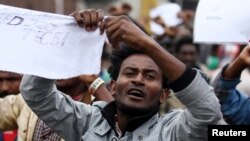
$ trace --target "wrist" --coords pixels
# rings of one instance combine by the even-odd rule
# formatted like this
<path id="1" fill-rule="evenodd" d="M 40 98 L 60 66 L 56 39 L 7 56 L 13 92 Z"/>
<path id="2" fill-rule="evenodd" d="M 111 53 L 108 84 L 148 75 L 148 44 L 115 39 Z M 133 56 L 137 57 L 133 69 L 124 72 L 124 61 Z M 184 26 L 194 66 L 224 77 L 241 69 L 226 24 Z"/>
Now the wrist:
<path id="1" fill-rule="evenodd" d="M 222 75 L 223 75 L 224 78 L 235 79 L 235 78 L 240 76 L 242 72 L 247 66 L 244 62 L 245 61 L 239 58 L 236 58 L 224 71 Z"/>
<path id="2" fill-rule="evenodd" d="M 102 79 L 98 77 L 99 78 L 97 78 L 90 84 L 89 89 L 91 94 L 94 95 L 99 88 L 103 85 L 105 84 L 104 80 L 102 80 Z"/>
<path id="3" fill-rule="evenodd" d="M 147 36 L 143 38 L 141 42 L 137 42 L 140 44 L 137 46 L 141 46 L 142 50 L 145 54 L 149 54 L 147 53 L 152 52 L 152 46 L 156 46 L 157 43 L 156 43 L 154 39 L 148 36 Z"/>
<path id="4" fill-rule="evenodd" d="M 239 56 L 239 57 L 236 58 L 235 62 L 238 64 L 239 68 L 243 70 L 248 67 L 248 64 L 245 59 Z"/>

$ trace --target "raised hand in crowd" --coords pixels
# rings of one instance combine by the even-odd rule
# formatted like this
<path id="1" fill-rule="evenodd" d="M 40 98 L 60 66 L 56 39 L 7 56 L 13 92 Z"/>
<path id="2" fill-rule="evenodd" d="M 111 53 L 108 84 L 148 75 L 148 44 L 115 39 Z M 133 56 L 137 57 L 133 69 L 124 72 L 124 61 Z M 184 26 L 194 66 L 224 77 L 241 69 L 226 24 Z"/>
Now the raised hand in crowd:
<path id="1" fill-rule="evenodd" d="M 105 31 L 108 38 L 113 47 L 120 48 L 112 51 L 110 72 L 114 83 L 115 101 L 109 103 L 103 102 L 96 102 L 92 106 L 72 101 L 71 99 L 63 95 L 55 88 L 53 80 L 27 75 L 23 77 L 21 85 L 21 92 L 25 100 L 32 110 L 47 124 L 52 128 L 67 141 L 76 140 L 93 140 L 97 141 L 110 140 L 128 140 L 135 139 L 177 141 L 202 141 L 207 140 L 207 125 L 213 124 L 217 124 L 222 117 L 219 107 L 219 103 L 212 89 L 207 83 L 198 71 L 187 67 L 136 26 L 130 19 L 125 16 L 111 16 L 104 19 L 100 11 L 88 10 L 87 11 L 77 12 L 73 14 L 80 25 L 88 31 L 92 31 L 99 27 L 102 35 Z M 188 108 L 181 110 L 175 110 L 163 116 L 159 117 L 158 113 L 160 103 L 169 88 L 175 92 L 177 97 Z M 102 81 L 94 81 L 95 86 L 100 86 Z"/>
<path id="2" fill-rule="evenodd" d="M 236 124 L 240 125 L 245 124 L 249 125 L 250 123 L 250 104 L 249 93 L 247 94 L 240 90 L 236 87 L 240 82 L 240 77 L 243 70 L 249 67 L 250 67 L 250 47 L 248 46 L 243 49 L 243 50 L 237 58 L 232 62 L 224 67 L 221 72 L 217 75 L 216 79 L 212 82 L 212 86 L 214 86 L 215 92 L 220 101 L 221 105 L 221 110 L 223 114 L 226 121 L 230 124 Z"/>

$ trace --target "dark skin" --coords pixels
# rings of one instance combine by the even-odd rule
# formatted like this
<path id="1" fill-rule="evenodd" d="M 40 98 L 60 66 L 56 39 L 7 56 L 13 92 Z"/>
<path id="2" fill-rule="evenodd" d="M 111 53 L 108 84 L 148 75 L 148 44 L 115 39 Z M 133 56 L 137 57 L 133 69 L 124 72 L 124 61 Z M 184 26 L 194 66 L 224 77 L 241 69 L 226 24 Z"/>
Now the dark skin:
<path id="1" fill-rule="evenodd" d="M 238 57 L 231 63 L 229 65 L 225 70 L 223 74 L 223 76 L 224 78 L 233 79 L 239 76 L 240 76 L 240 75 L 244 69 L 249 67 L 250 65 L 250 47 L 248 46 L 246 47 L 245 47 Z"/>
<path id="2" fill-rule="evenodd" d="M 19 92 L 19 87 L 21 80 L 21 75 L 19 74 L 8 72 L 0 71 L 0 97 L 4 97 L 10 94 L 18 94 Z"/>
<path id="3" fill-rule="evenodd" d="M 117 103 L 117 111 L 118 123 L 124 123 L 119 125 L 121 131 L 125 132 L 126 124 L 127 126 L 128 119 L 133 118 L 133 112 L 126 112 L 125 108 L 130 110 L 128 111 L 137 111 L 138 114 L 141 111 L 145 112 L 146 111 L 150 112 L 154 107 L 158 106 L 158 102 L 164 100 L 163 94 L 162 82 L 163 74 L 159 68 L 151 58 L 146 55 L 136 54 L 129 57 L 123 61 L 119 74 L 118 78 L 115 84 L 115 90 L 116 95 L 115 99 Z"/>
<path id="4" fill-rule="evenodd" d="M 116 100 L 120 101 L 121 97 L 126 99 L 122 102 L 125 106 L 134 108 L 135 109 L 149 108 L 156 105 L 160 101 L 162 92 L 163 92 L 162 85 L 162 76 L 165 75 L 170 81 L 174 81 L 180 77 L 184 73 L 186 66 L 176 58 L 169 53 L 162 47 L 158 44 L 150 37 L 142 31 L 131 21 L 125 16 L 113 16 L 107 17 L 104 21 L 102 17 L 97 17 L 104 14 L 98 14 L 98 11 L 84 11 L 83 14 L 76 14 L 77 12 L 73 15 L 83 15 L 83 17 L 74 16 L 77 21 L 79 21 L 83 18 L 86 19 L 84 15 L 89 15 L 86 17 L 91 17 L 85 26 L 86 29 L 91 29 L 95 30 L 98 24 L 102 35 L 106 31 L 107 36 L 112 46 L 117 48 L 119 43 L 123 42 L 127 44 L 133 48 L 143 51 L 145 55 L 133 55 L 124 60 L 121 67 L 117 81 L 115 83 L 115 88 Z M 120 129 L 124 134 L 125 128 L 129 120 L 132 116 L 125 113 L 118 106 L 117 111 L 118 125 Z M 133 95 L 129 95 L 128 89 L 135 84 L 137 88 L 134 93 L 138 93 L 144 96 L 140 97 Z M 153 73 L 155 78 L 150 82 L 148 81 L 146 82 L 147 72 Z M 143 63 L 137 64 L 132 64 L 135 63 L 134 59 L 144 59 Z M 134 74 L 129 77 L 131 75 L 126 75 L 125 71 L 132 71 Z M 150 98 L 154 96 L 150 103 L 145 102 Z M 152 83 L 156 85 L 153 86 L 148 86 Z M 160 84 L 157 87 L 156 84 Z M 90 15 L 94 15 L 93 17 Z"/>
<path id="5" fill-rule="evenodd" d="M 105 101 L 107 102 L 111 102 L 115 99 L 114 98 L 110 92 L 108 90 L 104 84 L 103 84 L 95 91 L 91 89 L 88 90 L 88 92 L 97 98 L 97 100 Z M 88 88 L 90 86 L 92 82 L 94 82 L 97 77 L 96 75 L 82 75 L 78 78 L 82 81 L 86 83 L 85 84 L 87 85 Z"/>
<path id="6" fill-rule="evenodd" d="M 197 57 L 198 57 L 198 53 L 195 46 L 192 44 L 184 44 L 183 46 L 182 44 L 182 48 L 181 46 L 179 52 L 176 53 L 176 57 L 180 60 L 185 64 L 188 66 L 193 68 L 194 66 L 195 68 Z"/>

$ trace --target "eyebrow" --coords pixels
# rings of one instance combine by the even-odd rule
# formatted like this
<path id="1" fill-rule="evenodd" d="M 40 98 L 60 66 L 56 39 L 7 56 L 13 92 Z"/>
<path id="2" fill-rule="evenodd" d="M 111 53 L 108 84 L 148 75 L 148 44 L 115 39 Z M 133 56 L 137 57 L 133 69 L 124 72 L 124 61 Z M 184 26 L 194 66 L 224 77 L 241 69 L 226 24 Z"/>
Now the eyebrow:
<path id="1" fill-rule="evenodd" d="M 159 74 L 159 72 L 157 70 L 153 69 L 143 69 L 143 72 L 149 73 L 153 72 L 154 73 Z M 136 68 L 136 67 L 126 67 L 122 70 L 130 69 L 134 71 L 139 69 Z"/>
<path id="2" fill-rule="evenodd" d="M 143 71 L 148 73 L 149 72 L 153 72 L 158 74 L 159 72 L 157 70 L 153 69 L 143 69 Z"/>

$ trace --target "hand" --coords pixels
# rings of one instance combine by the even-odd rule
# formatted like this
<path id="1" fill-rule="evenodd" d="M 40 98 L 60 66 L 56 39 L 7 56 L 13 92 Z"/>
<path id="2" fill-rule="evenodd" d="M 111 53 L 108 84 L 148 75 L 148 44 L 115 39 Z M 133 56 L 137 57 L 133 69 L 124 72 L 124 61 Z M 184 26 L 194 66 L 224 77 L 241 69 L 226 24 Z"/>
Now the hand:
<path id="1" fill-rule="evenodd" d="M 246 67 L 250 66 L 250 46 L 248 46 L 244 48 L 240 54 L 238 58 L 239 58 L 240 62 L 241 60 L 245 67 Z"/>
<path id="2" fill-rule="evenodd" d="M 94 31 L 96 30 L 98 26 L 100 26 L 102 21 L 104 17 L 104 13 L 103 10 L 99 9 L 99 10 L 88 9 L 90 10 L 78 11 L 74 12 L 71 14 L 70 15 L 74 17 L 77 22 L 78 22 L 79 26 L 83 27 L 87 30 L 85 31 Z"/>
<path id="3" fill-rule="evenodd" d="M 250 66 L 250 46 L 246 46 L 248 47 L 245 47 L 237 58 L 231 63 L 229 65 L 224 71 L 222 75 L 223 75 L 224 78 L 235 79 L 235 78 L 240 76 L 243 70 L 249 66 Z"/>
<path id="4" fill-rule="evenodd" d="M 153 40 L 148 36 L 135 25 L 128 17 L 124 16 L 109 16 L 111 17 L 107 17 L 102 23 L 100 28 L 101 30 L 101 35 L 106 29 L 106 33 L 108 37 L 110 43 L 111 43 L 113 47 L 117 48 L 119 43 L 120 42 L 124 42 L 132 47 L 136 49 L 140 49 L 141 50 L 145 49 L 145 45 L 150 41 Z"/>

